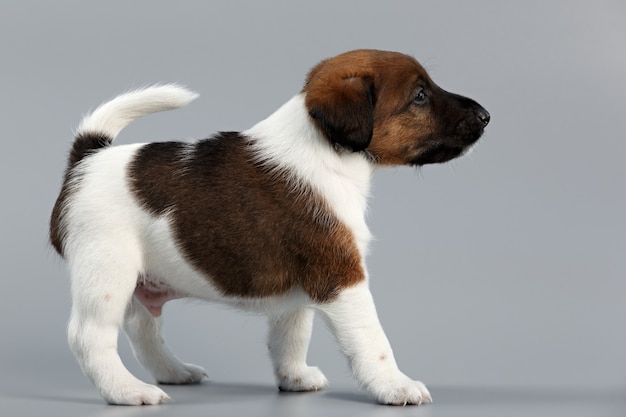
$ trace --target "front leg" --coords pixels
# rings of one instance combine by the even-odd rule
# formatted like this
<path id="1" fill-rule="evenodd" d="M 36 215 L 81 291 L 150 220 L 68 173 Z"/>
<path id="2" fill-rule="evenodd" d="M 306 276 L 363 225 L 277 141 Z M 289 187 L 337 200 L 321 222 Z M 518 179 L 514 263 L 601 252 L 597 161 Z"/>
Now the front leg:
<path id="1" fill-rule="evenodd" d="M 312 331 L 313 321 L 313 310 L 302 308 L 295 311 L 269 316 L 269 335 L 268 346 L 279 388 L 282 391 L 314 391 L 324 388 L 328 385 L 327 379 L 317 367 L 311 367 L 306 364 L 306 358 Z"/>
<path id="2" fill-rule="evenodd" d="M 385 404 L 400 405 L 430 403 L 432 398 L 423 383 L 411 379 L 398 369 L 392 350 L 378 319 L 374 303 L 366 281 L 355 286 L 343 290 L 333 301 L 318 306 L 335 336 L 342 350 L 349 358 L 353 373 L 358 383 L 381 403 Z"/>

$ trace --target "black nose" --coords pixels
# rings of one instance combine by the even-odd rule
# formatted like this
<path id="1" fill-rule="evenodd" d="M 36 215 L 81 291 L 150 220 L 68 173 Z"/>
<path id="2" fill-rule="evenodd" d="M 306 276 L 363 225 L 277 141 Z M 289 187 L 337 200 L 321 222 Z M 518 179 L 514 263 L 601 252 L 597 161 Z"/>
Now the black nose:
<path id="1" fill-rule="evenodd" d="M 485 126 L 489 123 L 490 119 L 490 116 L 489 112 L 485 109 L 481 107 L 480 107 L 478 111 L 477 112 L 477 116 L 483 124 Z"/>

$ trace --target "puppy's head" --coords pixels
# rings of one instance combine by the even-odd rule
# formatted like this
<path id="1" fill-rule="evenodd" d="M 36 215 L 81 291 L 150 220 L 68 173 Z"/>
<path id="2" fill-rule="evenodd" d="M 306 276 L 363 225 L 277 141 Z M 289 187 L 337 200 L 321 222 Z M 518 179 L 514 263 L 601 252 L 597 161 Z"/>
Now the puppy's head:
<path id="1" fill-rule="evenodd" d="M 460 155 L 479 139 L 490 118 L 489 113 L 476 102 L 468 98 L 444 91 L 433 82 L 420 64 L 413 58 L 399 53 L 373 50 L 358 50 L 345 53 L 322 62 L 312 69 L 308 75 L 303 91 L 306 96 L 305 102 L 310 115 L 318 127 L 332 143 L 354 151 L 367 151 L 379 165 L 420 165 L 445 162 Z"/>

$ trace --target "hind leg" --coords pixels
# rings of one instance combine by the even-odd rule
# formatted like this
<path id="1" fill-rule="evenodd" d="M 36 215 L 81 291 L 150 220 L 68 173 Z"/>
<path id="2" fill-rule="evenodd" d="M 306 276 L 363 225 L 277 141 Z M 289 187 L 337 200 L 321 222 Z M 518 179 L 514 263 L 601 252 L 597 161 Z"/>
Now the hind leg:
<path id="1" fill-rule="evenodd" d="M 129 405 L 156 404 L 166 402 L 169 398 L 160 388 L 145 383 L 134 376 L 124 366 L 118 353 L 117 344 L 119 330 L 136 285 L 138 266 L 132 262 L 133 257 L 126 251 L 119 257 L 107 251 L 85 245 L 70 262 L 72 282 L 72 310 L 68 328 L 68 337 L 69 345 L 84 373 L 98 389 L 106 401 L 112 404 Z"/>
<path id="2" fill-rule="evenodd" d="M 161 335 L 162 320 L 160 314 L 157 318 L 151 314 L 136 296 L 132 296 L 132 301 L 127 311 L 124 323 L 124 329 L 131 343 L 134 354 L 140 363 L 151 373 L 158 383 L 169 384 L 187 384 L 200 382 L 207 374 L 203 368 L 190 364 L 184 363 L 177 358 L 166 345 Z"/>

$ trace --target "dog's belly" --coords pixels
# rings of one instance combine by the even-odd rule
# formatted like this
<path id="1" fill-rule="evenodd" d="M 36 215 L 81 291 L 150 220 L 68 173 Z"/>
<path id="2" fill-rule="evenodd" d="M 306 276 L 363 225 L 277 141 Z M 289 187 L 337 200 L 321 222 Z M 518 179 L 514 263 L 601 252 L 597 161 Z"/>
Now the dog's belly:
<path id="1" fill-rule="evenodd" d="M 175 241 L 168 216 L 164 215 L 157 218 L 150 216 L 144 216 L 146 227 L 142 230 L 143 242 L 144 268 L 138 278 L 135 296 L 148 308 L 160 309 L 165 302 L 175 299 L 191 297 L 211 301 L 217 301 L 222 297 L 212 283 L 211 277 L 205 275 L 195 269 L 184 257 Z"/>
<path id="2" fill-rule="evenodd" d="M 245 310 L 264 313 L 290 311 L 301 306 L 312 306 L 312 301 L 300 287 L 296 286 L 285 293 L 280 295 L 263 297 L 239 297 L 225 294 L 214 285 L 212 277 L 205 274 L 193 267 L 184 257 L 174 239 L 170 222 L 167 215 L 156 218 L 143 214 L 144 224 L 149 226 L 142 230 L 143 242 L 144 268 L 137 281 L 135 296 L 153 316 L 157 317 L 161 314 L 163 305 L 168 301 L 185 298 L 221 303 Z"/>

